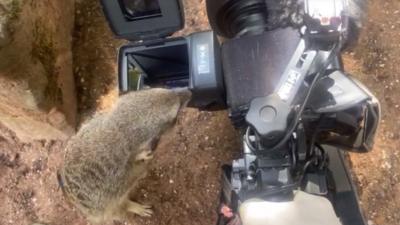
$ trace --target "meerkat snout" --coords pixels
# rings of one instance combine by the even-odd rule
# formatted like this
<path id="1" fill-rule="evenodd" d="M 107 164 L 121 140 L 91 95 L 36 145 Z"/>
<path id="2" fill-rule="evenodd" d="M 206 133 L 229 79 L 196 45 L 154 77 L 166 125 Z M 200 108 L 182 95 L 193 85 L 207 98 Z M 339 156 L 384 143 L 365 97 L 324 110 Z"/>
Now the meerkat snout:
<path id="1" fill-rule="evenodd" d="M 192 96 L 192 92 L 187 88 L 175 88 L 177 89 L 173 89 L 173 90 L 178 96 L 180 100 L 181 104 L 181 108 L 186 107 L 190 100 L 191 100 Z"/>

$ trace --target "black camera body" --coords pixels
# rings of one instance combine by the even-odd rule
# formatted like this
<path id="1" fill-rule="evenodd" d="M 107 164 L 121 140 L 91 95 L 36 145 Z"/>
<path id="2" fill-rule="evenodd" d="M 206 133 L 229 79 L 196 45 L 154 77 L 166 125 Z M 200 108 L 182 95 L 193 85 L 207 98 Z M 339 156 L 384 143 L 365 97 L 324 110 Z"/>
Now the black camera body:
<path id="1" fill-rule="evenodd" d="M 167 1 L 135 1 L 143 4 L 141 12 L 136 14 L 127 8 L 123 1 L 116 1 L 102 0 L 103 8 L 113 30 L 117 37 L 128 40 L 132 42 L 121 47 L 119 53 L 119 89 L 121 93 L 150 87 L 179 88 L 188 87 L 192 91 L 193 97 L 188 106 L 203 107 L 216 104 L 220 106 L 225 104 L 224 89 L 220 56 L 220 46 L 216 36 L 212 31 L 201 32 L 192 34 L 187 37 L 168 38 L 171 34 L 183 28 L 184 22 L 182 7 L 180 1 L 173 0 Z M 147 10 L 145 3 L 149 4 Z"/>

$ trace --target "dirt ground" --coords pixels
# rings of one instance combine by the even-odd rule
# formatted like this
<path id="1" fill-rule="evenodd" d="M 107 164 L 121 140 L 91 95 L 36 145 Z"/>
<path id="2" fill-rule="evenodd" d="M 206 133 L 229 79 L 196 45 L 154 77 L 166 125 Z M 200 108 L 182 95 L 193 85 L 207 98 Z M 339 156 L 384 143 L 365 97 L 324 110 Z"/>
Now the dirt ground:
<path id="1" fill-rule="evenodd" d="M 345 56 L 345 63 L 348 72 L 355 75 L 359 79 L 375 93 L 382 105 L 382 112 L 383 116 L 375 147 L 372 153 L 360 155 L 355 154 L 351 155 L 351 159 L 353 167 L 358 183 L 361 201 L 363 207 L 365 211 L 370 223 L 381 225 L 385 224 L 396 225 L 400 224 L 400 214 L 398 210 L 400 206 L 400 102 L 399 96 L 400 92 L 400 21 L 399 17 L 400 13 L 400 1 L 396 0 L 381 1 L 377 0 L 371 0 L 369 7 L 369 18 L 361 36 L 360 43 L 356 49 Z"/>
<path id="2" fill-rule="evenodd" d="M 179 118 L 176 126 L 170 134 L 163 139 L 158 148 L 148 177 L 143 180 L 131 197 L 154 206 L 155 216 L 149 219 L 142 219 L 134 216 L 124 224 L 171 225 L 210 225 L 215 224 L 219 186 L 220 166 L 236 157 L 241 146 L 238 135 L 231 125 L 226 112 L 202 112 L 192 109 L 186 109 Z M 358 47 L 344 56 L 347 71 L 362 81 L 378 96 L 383 108 L 383 118 L 375 149 L 370 153 L 361 155 L 351 154 L 351 160 L 360 195 L 360 200 L 370 225 L 400 225 L 400 215 L 398 211 L 400 205 L 400 157 L 398 149 L 400 145 L 400 100 L 398 96 L 400 92 L 400 19 L 400 2 L 396 0 L 381 1 L 370 0 L 369 19 L 363 32 Z M 55 173 L 62 160 L 64 143 L 60 141 L 23 143 L 12 133 L 0 125 L 0 203 L 0 225 L 30 225 L 34 222 L 39 222 L 49 225 L 81 225 L 88 224 L 83 217 L 65 202 L 58 187 Z M 76 24 L 74 52 L 74 71 L 77 83 L 81 121 L 88 119 L 95 111 L 108 110 L 117 97 L 116 82 L 116 50 L 124 41 L 114 39 L 106 23 L 97 0 L 80 0 L 76 7 Z M 185 0 L 186 28 L 178 35 L 208 29 L 204 0 Z"/>

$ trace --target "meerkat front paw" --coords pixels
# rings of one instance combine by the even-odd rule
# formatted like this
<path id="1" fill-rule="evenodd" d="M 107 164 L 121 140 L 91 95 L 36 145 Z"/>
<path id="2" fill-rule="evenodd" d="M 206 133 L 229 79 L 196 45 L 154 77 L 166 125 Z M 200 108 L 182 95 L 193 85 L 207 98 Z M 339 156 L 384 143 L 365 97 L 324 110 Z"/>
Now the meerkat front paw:
<path id="1" fill-rule="evenodd" d="M 151 210 L 151 206 L 139 204 L 139 203 L 131 201 L 129 201 L 127 207 L 127 211 L 131 212 L 138 215 L 142 217 L 151 217 L 153 214 L 153 210 Z"/>
<path id="2" fill-rule="evenodd" d="M 150 150 L 145 150 L 143 151 L 136 156 L 135 161 L 147 161 L 153 159 L 153 152 Z"/>

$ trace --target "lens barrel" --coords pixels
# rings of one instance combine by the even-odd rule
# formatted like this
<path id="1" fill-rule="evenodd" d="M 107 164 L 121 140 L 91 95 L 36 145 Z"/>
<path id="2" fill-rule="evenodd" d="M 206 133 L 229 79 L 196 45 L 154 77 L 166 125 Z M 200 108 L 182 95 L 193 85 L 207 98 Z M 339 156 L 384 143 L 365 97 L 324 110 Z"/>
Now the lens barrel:
<path id="1" fill-rule="evenodd" d="M 213 30 L 223 37 L 230 38 L 246 35 L 254 35 L 263 33 L 265 31 L 273 30 L 279 28 L 284 28 L 289 26 L 294 27 L 300 27 L 303 23 L 304 10 L 301 0 L 207 0 L 207 4 L 209 20 Z"/>
<path id="2" fill-rule="evenodd" d="M 235 1 L 230 1 L 221 7 L 216 16 L 217 24 L 218 27 L 225 37 L 232 38 L 238 36 L 253 34 L 258 34 L 264 32 L 268 21 L 268 14 L 266 5 L 265 0 L 239 0 Z"/>

